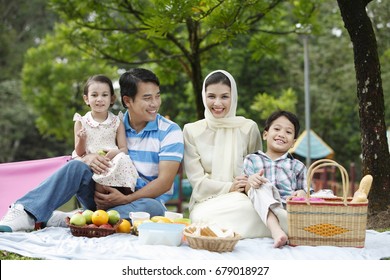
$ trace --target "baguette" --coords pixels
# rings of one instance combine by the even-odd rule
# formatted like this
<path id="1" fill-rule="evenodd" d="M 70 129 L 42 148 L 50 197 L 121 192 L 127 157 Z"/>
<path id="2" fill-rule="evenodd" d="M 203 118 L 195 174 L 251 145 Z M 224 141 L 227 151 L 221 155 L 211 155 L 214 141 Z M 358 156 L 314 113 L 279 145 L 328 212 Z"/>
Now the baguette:
<path id="1" fill-rule="evenodd" d="M 352 203 L 364 203 L 368 202 L 368 200 L 366 194 L 364 192 L 360 192 L 359 190 L 354 193 L 353 198 L 351 202 Z"/>
<path id="2" fill-rule="evenodd" d="M 370 174 L 366 175 L 361 179 L 358 191 L 366 194 L 367 198 L 370 191 L 373 179 L 373 178 Z"/>
<path id="3" fill-rule="evenodd" d="M 366 203 L 368 202 L 368 198 L 367 198 L 370 191 L 373 179 L 373 178 L 370 174 L 366 175 L 361 179 L 359 186 L 359 188 L 354 194 L 351 203 Z"/>

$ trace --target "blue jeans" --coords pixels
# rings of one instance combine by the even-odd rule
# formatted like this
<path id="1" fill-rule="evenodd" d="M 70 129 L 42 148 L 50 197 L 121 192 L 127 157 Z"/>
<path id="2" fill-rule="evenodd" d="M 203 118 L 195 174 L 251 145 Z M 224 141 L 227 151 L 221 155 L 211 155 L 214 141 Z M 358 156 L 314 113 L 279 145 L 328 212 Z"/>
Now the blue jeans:
<path id="1" fill-rule="evenodd" d="M 57 171 L 37 187 L 15 202 L 23 205 L 25 210 L 35 217 L 36 222 L 47 222 L 51 216 L 53 211 L 71 199 L 75 194 L 84 209 L 96 210 L 96 205 L 94 201 L 95 182 L 91 179 L 93 174 L 88 165 L 78 160 L 71 160 L 64 166 Z M 163 216 L 166 209 L 165 205 L 161 201 L 150 198 L 142 198 L 127 204 L 118 206 L 111 208 L 117 210 L 120 214 L 121 218 L 125 219 L 129 219 L 129 212 L 145 211 L 149 213 L 151 217 L 161 215 Z"/>

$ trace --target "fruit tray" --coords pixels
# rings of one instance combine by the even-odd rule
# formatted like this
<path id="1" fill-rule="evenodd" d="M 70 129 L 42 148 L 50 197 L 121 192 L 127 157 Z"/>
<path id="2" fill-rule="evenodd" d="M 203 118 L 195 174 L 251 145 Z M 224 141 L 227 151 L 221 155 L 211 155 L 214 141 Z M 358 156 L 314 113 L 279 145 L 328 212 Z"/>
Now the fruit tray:
<path id="1" fill-rule="evenodd" d="M 121 220 L 115 225 L 111 228 L 91 227 L 87 225 L 83 226 L 79 226 L 71 225 L 70 223 L 70 219 L 68 216 L 65 220 L 73 236 L 82 236 L 91 238 L 94 237 L 104 237 L 112 234 L 115 233 L 117 228 L 121 222 Z"/>

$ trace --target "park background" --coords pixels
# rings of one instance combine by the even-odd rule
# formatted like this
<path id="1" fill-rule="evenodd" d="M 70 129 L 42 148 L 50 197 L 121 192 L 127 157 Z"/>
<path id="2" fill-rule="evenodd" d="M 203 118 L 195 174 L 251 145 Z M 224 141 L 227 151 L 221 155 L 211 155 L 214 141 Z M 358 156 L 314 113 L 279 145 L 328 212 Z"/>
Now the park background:
<path id="1" fill-rule="evenodd" d="M 299 116 L 303 131 L 305 127 L 305 104 L 304 43 L 306 39 L 309 65 L 310 126 L 334 151 L 333 158 L 347 168 L 353 165 L 357 182 L 367 170 L 362 153 L 363 142 L 354 59 L 354 49 L 343 21 L 338 3 L 349 1 L 309 0 L 257 0 L 237 1 L 209 0 L 146 0 L 132 1 L 118 0 L 96 1 L 35 0 L 29 1 L 16 0 L 12 1 L 0 1 L 1 18 L 0 49 L 0 131 L 0 162 L 11 162 L 70 154 L 73 149 L 73 113 L 87 111 L 82 99 L 83 84 L 89 76 L 99 73 L 106 74 L 116 81 L 122 72 L 131 67 L 144 67 L 153 70 L 160 77 L 163 103 L 159 113 L 168 116 L 182 127 L 187 123 L 202 118 L 203 108 L 200 95 L 203 78 L 211 71 L 222 68 L 228 71 L 236 78 L 239 94 L 237 114 L 256 120 L 261 131 L 266 117 L 277 108 L 293 111 Z M 383 93 L 374 98 L 383 100 L 383 125 L 390 123 L 389 109 L 390 71 L 390 2 L 381 0 L 359 1 L 368 5 L 366 10 L 375 33 Z M 374 210 L 389 211 L 389 172 L 377 171 L 382 185 L 374 186 L 377 202 Z M 118 99 L 114 112 L 125 111 Z M 388 162 L 389 154 L 386 148 L 385 160 L 380 160 L 383 166 Z"/>

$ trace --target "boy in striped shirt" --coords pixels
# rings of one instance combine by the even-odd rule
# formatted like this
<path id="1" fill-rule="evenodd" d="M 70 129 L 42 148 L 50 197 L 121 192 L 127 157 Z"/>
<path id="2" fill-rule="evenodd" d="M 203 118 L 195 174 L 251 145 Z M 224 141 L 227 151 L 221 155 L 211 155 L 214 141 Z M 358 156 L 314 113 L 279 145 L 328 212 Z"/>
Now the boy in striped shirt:
<path id="1" fill-rule="evenodd" d="M 276 111 L 267 118 L 263 134 L 263 139 L 267 144 L 267 150 L 265 153 L 261 151 L 247 155 L 244 160 L 244 172 L 248 177 L 248 182 L 245 191 L 247 193 L 260 217 L 266 226 L 270 229 L 274 242 L 274 247 L 278 248 L 286 244 L 288 239 L 287 234 L 287 214 L 283 205 L 287 196 L 305 196 L 304 190 L 306 183 L 306 168 L 304 164 L 298 160 L 293 158 L 289 151 L 293 146 L 299 134 L 300 125 L 297 117 L 290 112 L 284 111 Z"/>

